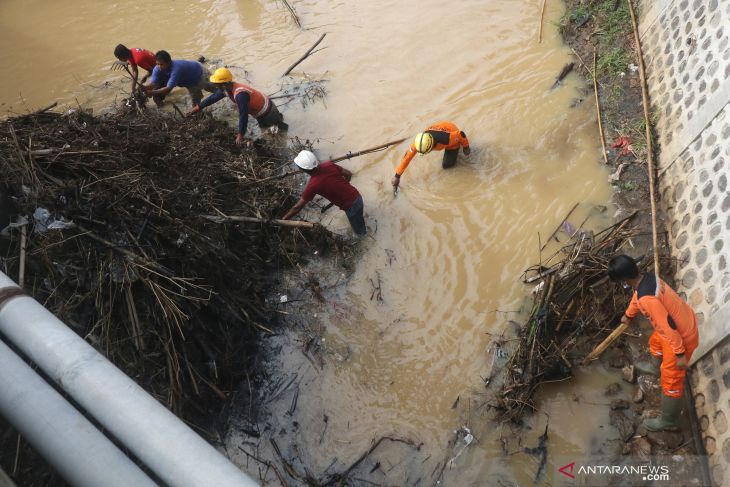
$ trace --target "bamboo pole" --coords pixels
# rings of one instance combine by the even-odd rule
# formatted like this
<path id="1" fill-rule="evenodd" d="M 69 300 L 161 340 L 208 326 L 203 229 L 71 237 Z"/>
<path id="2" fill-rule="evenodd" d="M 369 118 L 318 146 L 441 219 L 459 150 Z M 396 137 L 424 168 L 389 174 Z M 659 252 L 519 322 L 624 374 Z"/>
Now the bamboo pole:
<path id="1" fill-rule="evenodd" d="M 201 217 L 217 223 L 222 223 L 228 221 L 233 222 L 256 223 L 261 223 L 293 228 L 313 228 L 319 225 L 315 223 L 306 221 L 273 219 L 269 220 L 267 219 L 254 217 L 225 215 L 226 216 L 212 215 L 200 215 Z"/>
<path id="2" fill-rule="evenodd" d="M 337 157 L 330 160 L 332 162 L 337 162 L 349 159 L 363 155 L 381 150 L 386 148 L 392 145 L 398 144 L 406 140 L 406 138 L 402 138 L 397 140 L 396 140 L 382 144 L 378 146 L 367 149 L 362 150 L 355 153 L 349 153 L 346 155 Z"/>
<path id="3" fill-rule="evenodd" d="M 326 35 L 324 32 L 317 41 L 307 50 L 303 56 L 302 56 L 295 62 L 283 73 L 282 77 L 288 75 L 293 69 L 307 58 L 318 45 L 319 45 Z"/>
<path id="4" fill-rule="evenodd" d="M 542 43 L 542 35 L 543 25 L 544 13 L 546 5 L 546 0 L 543 0 L 540 15 L 540 17 L 538 35 L 538 43 Z"/>
<path id="5" fill-rule="evenodd" d="M 649 176 L 652 231 L 654 262 L 654 271 L 658 280 L 660 269 L 659 265 L 658 244 L 658 238 L 656 218 L 656 201 L 654 191 L 654 169 L 653 152 L 649 111 L 649 99 L 644 67 L 643 57 L 637 23 L 632 0 L 627 0 L 629 5 L 638 59 L 638 63 L 641 83 L 643 105 L 646 129 L 645 134 L 647 147 L 648 171 Z M 617 338 L 628 328 L 628 323 L 622 323 L 600 344 L 589 354 L 583 362 L 583 366 L 595 359 Z"/>
<path id="6" fill-rule="evenodd" d="M 645 69 L 640 39 L 638 31 L 638 26 L 632 0 L 628 0 L 629 8 L 631 15 L 638 60 L 642 92 L 643 108 L 645 120 L 645 133 L 647 149 L 647 157 L 649 181 L 650 199 L 651 207 L 652 235 L 654 251 L 654 269 L 658 280 L 660 274 L 658 248 L 658 237 L 656 215 L 655 178 L 655 170 L 653 156 L 653 148 L 651 134 L 651 122 L 649 112 L 649 97 L 645 73 Z"/>
<path id="7" fill-rule="evenodd" d="M 597 53 L 594 48 L 593 59 L 593 70 L 592 74 L 596 107 L 599 132 L 602 149 L 602 153 L 605 165 L 609 164 L 606 148 L 605 137 L 602 122 L 602 117 L 600 104 L 598 92 L 597 73 Z"/>
<path id="8" fill-rule="evenodd" d="M 597 358 L 622 334 L 625 332 L 629 325 L 628 323 L 621 323 L 617 328 L 613 330 L 611 334 L 602 341 L 584 360 L 582 364 L 586 365 Z"/>

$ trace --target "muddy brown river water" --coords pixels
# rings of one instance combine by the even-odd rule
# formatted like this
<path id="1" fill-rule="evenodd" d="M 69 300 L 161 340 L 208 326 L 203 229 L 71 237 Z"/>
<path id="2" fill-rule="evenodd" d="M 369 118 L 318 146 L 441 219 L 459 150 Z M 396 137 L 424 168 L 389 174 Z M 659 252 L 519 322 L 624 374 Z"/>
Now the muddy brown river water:
<path id="1" fill-rule="evenodd" d="M 436 0 L 371 1 L 339 0 L 291 0 L 304 28 L 298 28 L 281 2 L 270 0 L 176 2 L 167 0 L 99 2 L 71 0 L 6 0 L 0 3 L 0 44 L 4 56 L 0 79 L 0 110 L 22 112 L 56 101 L 94 107 L 98 112 L 123 95 L 129 84 L 109 69 L 115 44 L 169 50 L 174 58 L 196 59 L 200 54 L 234 67 L 234 75 L 271 94 L 280 88 L 282 72 L 326 31 L 323 48 L 293 72 L 326 79 L 327 99 L 303 107 L 297 101 L 281 106 L 292 135 L 313 139 L 322 158 L 412 135 L 436 120 L 451 119 L 467 133 L 474 151 L 448 172 L 440 168 L 440 153 L 416 157 L 403 177 L 399 196 L 395 199 L 388 182 L 406 145 L 343 163 L 356 174 L 353 181 L 364 196 L 367 222 L 373 232 L 352 275 L 325 291 L 326 303 L 308 308 L 309 320 L 318 324 L 326 354 L 325 367 L 318 371 L 302 355 L 295 335 L 281 340 L 282 354 L 274 363 L 282 377 L 295 377 L 299 393 L 295 411 L 289 415 L 294 387 L 269 403 L 271 430 L 281 434 L 286 455 L 297 453 L 313 472 L 323 472 L 335 457 L 345 467 L 369 446 L 372 439 L 389 433 L 424 443 L 417 456 L 395 444 L 383 448 L 383 462 L 402 465 L 385 476 L 386 464 L 369 479 L 387 485 L 431 484 L 437 464 L 459 452 L 446 446 L 454 431 L 467 423 L 476 439 L 444 472 L 443 483 L 453 485 L 531 485 L 538 460 L 523 454 L 504 455 L 498 438 L 513 434 L 485 418 L 483 380 L 494 362 L 493 340 L 515 320 L 529 288 L 518 279 L 524 268 L 538 261 L 538 233 L 544 240 L 573 205 L 579 202 L 575 224 L 589 215 L 588 227 L 603 227 L 613 215 L 606 172 L 601 166 L 592 97 L 573 108 L 581 81 L 572 74 L 561 87 L 550 89 L 557 72 L 571 60 L 555 26 L 563 12 L 560 2 L 547 2 L 542 44 L 537 39 L 541 0 L 462 0 L 445 4 Z M 616 377 L 597 366 L 577 372 L 575 380 L 545 387 L 539 395 L 543 411 L 530 420 L 534 429 L 524 435 L 525 446 L 534 446 L 549 416 L 550 448 L 554 455 L 585 451 L 616 435 L 607 430 L 597 434 L 598 423 L 608 422 L 603 388 Z M 229 453 L 258 477 L 258 468 L 235 448 L 237 443 L 253 447 L 243 434 L 229 437 Z M 347 232 L 344 214 L 331 210 L 323 220 L 336 231 Z M 336 282 L 338 276 L 317 275 L 329 268 L 315 265 L 306 271 L 326 284 Z M 383 301 L 370 298 L 379 281 Z M 183 89 L 171 99 L 188 105 Z M 595 210 L 594 205 L 609 205 L 604 213 Z M 297 294 L 297 289 L 282 289 L 282 294 Z"/>

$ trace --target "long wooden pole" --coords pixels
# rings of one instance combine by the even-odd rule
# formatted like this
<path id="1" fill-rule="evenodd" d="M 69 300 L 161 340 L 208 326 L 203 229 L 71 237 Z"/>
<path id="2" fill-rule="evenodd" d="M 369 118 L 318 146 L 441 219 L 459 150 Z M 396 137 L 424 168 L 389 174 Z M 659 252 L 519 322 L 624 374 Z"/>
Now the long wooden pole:
<path id="1" fill-rule="evenodd" d="M 598 91 L 597 74 L 597 53 L 594 48 L 593 57 L 593 70 L 592 74 L 596 107 L 600 139 L 602 147 L 602 153 L 605 165 L 609 164 L 606 147 L 605 141 L 605 137 L 602 122 L 602 117 L 600 104 Z"/>
<path id="2" fill-rule="evenodd" d="M 629 8 L 631 14 L 638 61 L 642 92 L 643 108 L 645 120 L 645 136 L 646 140 L 649 183 L 651 209 L 652 233 L 654 252 L 654 270 L 658 279 L 660 273 L 658 247 L 657 216 L 655 190 L 655 171 L 653 155 L 653 149 L 651 133 L 651 121 L 649 113 L 649 97 L 642 51 L 637 21 L 632 0 L 628 0 Z"/>
<path id="3" fill-rule="evenodd" d="M 396 140 L 367 149 L 362 150 L 354 153 L 349 153 L 346 155 L 341 156 L 331 159 L 331 162 L 337 162 L 349 159 L 370 153 L 389 147 L 389 146 L 398 144 L 406 140 L 406 138 L 403 138 Z"/>
<path id="4" fill-rule="evenodd" d="M 642 92 L 642 96 L 646 129 L 645 133 L 648 155 L 647 154 L 649 176 L 652 230 L 654 262 L 654 271 L 658 280 L 660 269 L 659 265 L 658 242 L 658 236 L 656 218 L 656 201 L 654 191 L 654 170 L 653 151 L 651 135 L 651 127 L 649 113 L 649 99 L 644 67 L 643 57 L 635 12 L 632 0 L 627 0 L 631 16 L 637 53 Z M 589 354 L 583 362 L 584 365 L 597 358 L 614 341 L 628 328 L 628 323 L 622 323 L 600 344 Z"/>
<path id="5" fill-rule="evenodd" d="M 234 222 L 257 223 L 262 223 L 285 227 L 298 228 L 313 228 L 319 226 L 315 223 L 305 221 L 291 220 L 271 219 L 271 220 L 256 217 L 238 216 L 228 215 L 224 216 L 212 215 L 201 215 L 201 217 L 217 223 L 220 223 L 228 221 Z"/>

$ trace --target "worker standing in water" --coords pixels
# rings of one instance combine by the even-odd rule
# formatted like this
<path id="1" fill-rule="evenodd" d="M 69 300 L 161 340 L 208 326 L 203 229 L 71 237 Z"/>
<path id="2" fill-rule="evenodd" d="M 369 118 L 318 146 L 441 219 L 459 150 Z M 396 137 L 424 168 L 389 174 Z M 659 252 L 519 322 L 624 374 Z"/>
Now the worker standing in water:
<path id="1" fill-rule="evenodd" d="M 611 279 L 630 287 L 634 290 L 630 304 L 620 322 L 628 324 L 638 313 L 642 313 L 652 324 L 654 331 L 649 340 L 650 362 L 638 362 L 635 368 L 641 373 L 659 375 L 662 389 L 661 414 L 659 418 L 645 419 L 643 423 L 649 431 L 676 430 L 679 426 L 679 417 L 682 408 L 685 374 L 691 357 L 699 342 L 697 320 L 694 312 L 690 306 L 678 296 L 676 292 L 656 275 L 640 272 L 634 259 L 626 255 L 618 255 L 610 260 L 608 267 L 608 274 Z"/>
<path id="2" fill-rule="evenodd" d="M 463 152 L 465 156 L 469 156 L 470 152 L 469 142 L 466 134 L 462 131 L 454 124 L 448 121 L 442 121 L 429 126 L 425 131 L 418 134 L 416 136 L 396 169 L 395 174 L 391 181 L 394 188 L 398 188 L 401 176 L 417 153 L 426 154 L 434 150 L 444 150 L 444 154 L 441 166 L 445 169 L 451 168 L 456 164 L 459 148 L 463 148 Z"/>
<path id="3" fill-rule="evenodd" d="M 228 68 L 218 68 L 208 80 L 215 85 L 217 91 L 203 100 L 186 113 L 187 117 L 221 100 L 227 96 L 238 108 L 239 118 L 235 141 L 238 146 L 249 142 L 245 138 L 249 114 L 256 119 L 261 129 L 271 129 L 271 133 L 276 133 L 280 130 L 286 131 L 289 127 L 283 120 L 283 116 L 268 96 L 261 92 L 244 84 L 233 81 L 233 76 Z"/>
<path id="4" fill-rule="evenodd" d="M 318 194 L 329 200 L 345 212 L 353 231 L 359 236 L 365 236 L 367 231 L 364 219 L 364 209 L 363 198 L 355 187 L 349 183 L 353 173 L 330 161 L 320 164 L 315 155 L 310 151 L 305 150 L 300 152 L 294 160 L 295 164 L 303 171 L 310 175 L 310 179 L 299 200 L 282 218 L 288 221 L 301 211 L 307 203 L 311 201 Z"/>

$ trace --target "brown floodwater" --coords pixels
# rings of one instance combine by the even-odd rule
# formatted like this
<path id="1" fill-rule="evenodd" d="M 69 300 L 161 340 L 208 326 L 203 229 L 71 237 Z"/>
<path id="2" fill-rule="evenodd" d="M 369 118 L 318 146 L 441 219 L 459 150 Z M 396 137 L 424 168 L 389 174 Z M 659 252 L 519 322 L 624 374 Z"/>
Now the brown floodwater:
<path id="1" fill-rule="evenodd" d="M 337 458 L 330 472 L 340 470 L 368 448 L 372 439 L 388 434 L 411 438 L 423 444 L 419 454 L 385 476 L 385 466 L 370 476 L 387 485 L 431 484 L 436 465 L 459 451 L 446 445 L 458 427 L 468 425 L 476 439 L 444 472 L 444 484 L 453 485 L 531 485 L 537 464 L 536 458 L 520 453 L 505 455 L 498 439 L 515 433 L 489 421 L 483 379 L 495 364 L 493 340 L 524 316 L 518 313 L 531 289 L 518 279 L 525 268 L 539 261 L 539 246 L 575 203 L 581 203 L 572 220 L 594 228 L 606 225 L 614 212 L 597 210 L 611 199 L 606 170 L 599 163 L 599 145 L 591 94 L 574 108 L 582 82 L 573 74 L 554 90 L 550 88 L 563 65 L 572 60 L 555 27 L 565 8 L 558 2 L 547 2 L 542 43 L 537 40 L 541 1 L 485 0 L 434 1 L 290 0 L 303 24 L 300 30 L 280 1 L 150 1 L 6 0 L 0 3 L 0 46 L 5 53 L 0 78 L 0 111 L 22 112 L 56 102 L 89 106 L 99 111 L 124 96 L 130 82 L 109 69 L 115 44 L 171 51 L 173 58 L 194 59 L 201 55 L 231 66 L 235 76 L 270 94 L 281 89 L 281 73 L 325 31 L 324 48 L 302 63 L 293 73 L 326 80 L 327 98 L 304 106 L 297 100 L 280 105 L 293 136 L 312 139 L 320 156 L 339 155 L 414 134 L 436 120 L 452 120 L 469 135 L 473 153 L 450 170 L 441 170 L 441 153 L 415 157 L 402 179 L 400 194 L 395 198 L 388 182 L 406 145 L 342 163 L 356 174 L 352 183 L 362 192 L 372 238 L 366 239 L 352 275 L 344 279 L 332 265 L 316 261 L 303 272 L 321 281 L 327 302 L 299 309 L 318 332 L 325 354 L 325 367 L 316 369 L 302 354 L 297 330 L 279 340 L 283 353 L 271 363 L 281 377 L 295 377 L 299 394 L 291 416 L 293 387 L 267 403 L 269 425 L 288 455 L 300 457 L 314 473 L 321 473 Z M 602 390 L 615 376 L 597 366 L 579 371 L 572 381 L 546 386 L 539 395 L 542 411 L 531 419 L 533 429 L 524 434 L 523 446 L 535 446 L 549 415 L 550 453 L 570 454 L 591 449 L 613 435 L 598 432 L 597 423 L 608 421 Z M 234 433 L 228 441 L 232 458 L 258 476 L 258 466 L 235 448 L 252 441 Z M 344 213 L 331 209 L 322 220 L 337 232 L 349 232 Z M 413 453 L 396 444 L 382 447 L 392 466 Z M 312 297 L 294 284 L 280 293 Z M 169 98 L 187 106 L 185 90 Z M 233 120 L 231 107 L 215 113 Z M 319 219 L 318 210 L 305 215 Z"/>

